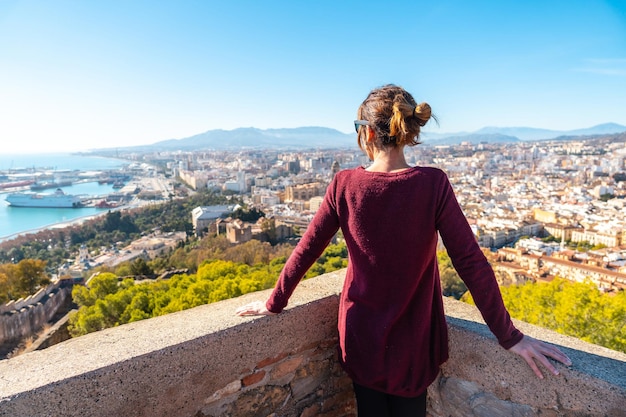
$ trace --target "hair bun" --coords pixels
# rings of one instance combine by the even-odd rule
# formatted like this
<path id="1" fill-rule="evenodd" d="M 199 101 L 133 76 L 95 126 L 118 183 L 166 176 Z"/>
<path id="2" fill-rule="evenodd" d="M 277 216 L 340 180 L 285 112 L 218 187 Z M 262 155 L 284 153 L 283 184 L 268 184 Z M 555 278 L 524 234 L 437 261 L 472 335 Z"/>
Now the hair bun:
<path id="1" fill-rule="evenodd" d="M 415 116 L 419 119 L 421 123 L 419 124 L 422 126 L 426 124 L 430 118 L 431 116 L 431 108 L 429 104 L 425 102 L 422 102 L 415 107 Z"/>

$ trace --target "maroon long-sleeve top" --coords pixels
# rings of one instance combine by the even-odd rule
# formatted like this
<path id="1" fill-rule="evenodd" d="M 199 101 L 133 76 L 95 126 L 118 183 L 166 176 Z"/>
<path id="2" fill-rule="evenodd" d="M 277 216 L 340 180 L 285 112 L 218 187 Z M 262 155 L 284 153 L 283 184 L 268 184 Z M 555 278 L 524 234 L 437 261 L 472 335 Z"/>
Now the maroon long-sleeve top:
<path id="1" fill-rule="evenodd" d="M 329 186 L 322 205 L 286 264 L 266 307 L 273 312 L 281 312 L 301 278 L 321 254 L 340 227 L 349 250 L 349 261 L 339 306 L 339 359 L 345 370 L 358 384 L 387 393 L 407 397 L 420 395 L 436 378 L 440 365 L 448 359 L 448 339 L 436 255 L 438 232 L 457 271 L 466 284 L 487 324 L 502 346 L 508 350 L 524 337 L 514 326 L 505 307 L 492 269 L 478 245 L 445 174 L 439 169 L 427 167 L 415 167 L 396 173 L 370 172 L 362 168 L 340 171 Z"/>

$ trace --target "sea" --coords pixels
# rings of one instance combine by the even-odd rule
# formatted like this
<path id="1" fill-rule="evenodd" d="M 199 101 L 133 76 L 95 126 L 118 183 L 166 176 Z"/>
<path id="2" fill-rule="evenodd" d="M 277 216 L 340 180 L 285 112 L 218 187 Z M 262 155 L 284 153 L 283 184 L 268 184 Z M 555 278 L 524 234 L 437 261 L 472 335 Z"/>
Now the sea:
<path id="1" fill-rule="evenodd" d="M 0 242 L 10 239 L 18 235 L 89 217 L 105 212 L 107 210 L 93 207 L 73 208 L 34 208 L 12 207 L 5 201 L 8 192 L 0 192 Z M 0 171 L 4 172 L 26 168 L 52 169 L 62 171 L 71 170 L 90 171 L 113 170 L 120 169 L 130 162 L 123 160 L 83 154 L 59 153 L 39 154 L 0 154 Z M 106 195 L 114 191 L 112 185 L 102 184 L 96 181 L 61 187 L 66 194 L 84 195 L 93 197 Z M 52 193 L 56 189 L 50 189 L 37 192 L 42 193 Z"/>

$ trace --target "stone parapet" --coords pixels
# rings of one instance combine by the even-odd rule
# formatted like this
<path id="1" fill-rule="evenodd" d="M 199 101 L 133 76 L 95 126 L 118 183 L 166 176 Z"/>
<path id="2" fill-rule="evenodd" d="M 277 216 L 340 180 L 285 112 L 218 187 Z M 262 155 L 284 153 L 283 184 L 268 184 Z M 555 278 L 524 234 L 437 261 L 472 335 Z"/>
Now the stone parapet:
<path id="1" fill-rule="evenodd" d="M 33 352 L 0 362 L 0 416 L 166 416 L 170 417 L 253 416 L 335 417 L 356 415 L 350 381 L 338 366 L 336 358 L 336 328 L 338 297 L 346 270 L 303 281 L 294 294 L 287 310 L 278 316 L 243 318 L 233 315 L 236 307 L 253 300 L 264 300 L 269 294 L 265 291 L 156 318 L 117 327 L 70 340 L 41 351 Z M 626 416 L 626 355 L 595 346 L 536 327 L 518 323 L 526 334 L 560 345 L 575 362 L 571 368 L 559 367 L 562 375 L 538 380 L 522 360 L 499 347 L 472 306 L 446 299 L 451 356 L 438 379 L 429 390 L 429 412 L 432 417 L 447 416 Z"/>
<path id="2" fill-rule="evenodd" d="M 14 312 L 30 306 L 36 305 L 41 302 L 42 299 L 51 293 L 56 292 L 62 285 L 62 281 L 59 280 L 55 282 L 50 284 L 45 288 L 40 289 L 38 292 L 30 296 L 16 300 L 12 300 L 0 306 L 0 314 L 2 314 Z"/>
<path id="3" fill-rule="evenodd" d="M 24 339 L 33 336 L 44 327 L 45 324 L 49 322 L 59 309 L 71 295 L 71 288 L 67 287 L 60 287 L 58 285 L 50 287 L 50 291 L 42 290 L 37 293 L 36 302 L 32 300 L 16 309 L 11 310 L 8 312 L 0 313 L 0 347 L 12 346 Z M 14 304 L 6 304 L 10 306 Z"/>

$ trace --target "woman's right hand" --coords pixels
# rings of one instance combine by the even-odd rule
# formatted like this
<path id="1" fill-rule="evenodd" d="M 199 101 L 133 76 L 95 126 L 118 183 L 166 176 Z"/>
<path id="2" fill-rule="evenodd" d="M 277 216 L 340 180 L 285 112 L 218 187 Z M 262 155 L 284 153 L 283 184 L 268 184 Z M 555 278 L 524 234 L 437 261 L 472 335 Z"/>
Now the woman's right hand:
<path id="1" fill-rule="evenodd" d="M 269 315 L 273 315 L 278 314 L 269 311 L 266 307 L 266 303 L 259 301 L 254 301 L 238 308 L 235 313 L 236 315 L 241 316 L 252 316 Z"/>

